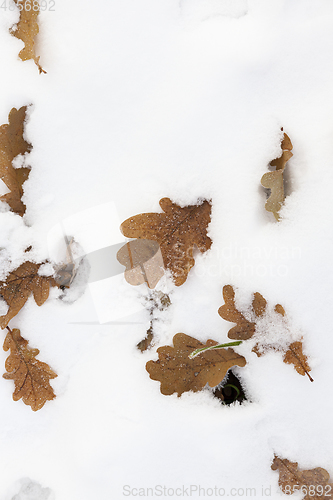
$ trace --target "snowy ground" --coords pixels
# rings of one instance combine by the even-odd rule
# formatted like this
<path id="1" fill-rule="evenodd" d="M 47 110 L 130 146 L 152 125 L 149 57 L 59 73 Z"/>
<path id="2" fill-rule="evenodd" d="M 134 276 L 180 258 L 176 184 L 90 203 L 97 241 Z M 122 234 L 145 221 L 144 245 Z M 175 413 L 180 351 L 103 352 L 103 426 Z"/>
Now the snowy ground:
<path id="1" fill-rule="evenodd" d="M 102 282 L 87 287 L 85 294 L 71 305 L 58 300 L 55 291 L 40 309 L 32 299 L 12 322 L 59 375 L 52 383 L 58 397 L 36 414 L 21 402 L 12 402 L 12 382 L 0 378 L 0 500 L 19 500 L 118 500 L 144 493 L 154 499 L 186 496 L 223 495 L 246 497 L 246 488 L 256 488 L 252 498 L 286 498 L 278 488 L 278 474 L 269 469 L 274 453 L 298 462 L 303 468 L 325 467 L 333 477 L 332 388 L 333 212 L 333 36 L 333 6 L 331 0 L 112 0 L 95 3 L 84 0 L 55 1 L 55 9 L 40 13 L 39 53 L 47 75 L 39 75 L 33 62 L 22 62 L 16 57 L 23 44 L 7 32 L 19 14 L 2 8 L 0 27 L 0 123 L 6 123 L 10 108 L 32 104 L 25 134 L 34 147 L 30 156 L 31 174 L 25 185 L 26 219 L 9 212 L 0 213 L 2 255 L 19 260 L 25 247 L 33 242 L 35 259 L 44 260 L 52 250 L 48 242 L 55 226 L 84 211 L 96 210 L 96 228 L 89 227 L 82 237 L 92 245 L 89 251 L 121 241 L 118 223 L 137 213 L 159 211 L 158 200 L 166 195 L 179 204 L 194 204 L 198 197 L 212 199 L 211 251 L 199 258 L 183 287 L 170 287 L 172 306 L 164 313 L 155 348 L 141 355 L 135 346 L 145 335 L 149 321 L 147 311 L 138 305 L 144 287 L 133 288 L 120 276 L 108 282 L 110 302 L 98 309 L 97 298 L 105 293 Z M 159 383 L 150 380 L 144 366 L 159 345 L 168 345 L 179 331 L 203 340 L 225 341 L 230 325 L 217 314 L 225 283 L 239 288 L 239 300 L 249 302 L 251 293 L 259 291 L 271 305 L 281 302 L 295 328 L 301 329 L 315 382 L 302 377 L 275 352 L 259 358 L 250 353 L 247 366 L 239 371 L 252 403 L 224 407 L 206 391 L 166 397 L 160 394 Z M 292 140 L 294 157 L 289 161 L 289 193 L 278 224 L 264 209 L 266 194 L 259 184 L 270 160 L 278 155 L 281 126 Z M 121 315 L 112 298 L 127 305 Z M 8 355 L 0 350 L 0 367 Z M 4 258 L 1 273 L 8 271 Z M 147 488 L 157 488 L 153 497 Z"/>

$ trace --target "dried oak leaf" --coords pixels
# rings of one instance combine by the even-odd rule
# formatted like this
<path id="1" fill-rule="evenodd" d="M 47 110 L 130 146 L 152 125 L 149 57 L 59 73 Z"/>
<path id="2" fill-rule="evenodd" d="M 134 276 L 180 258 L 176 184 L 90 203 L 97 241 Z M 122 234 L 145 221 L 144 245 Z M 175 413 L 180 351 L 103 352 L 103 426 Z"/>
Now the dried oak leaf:
<path id="1" fill-rule="evenodd" d="M 279 485 L 284 493 L 289 495 L 298 489 L 302 491 L 304 495 L 303 500 L 322 500 L 324 499 L 333 500 L 333 483 L 329 483 L 330 476 L 326 469 L 320 468 L 316 468 L 308 470 L 299 470 L 297 462 L 291 462 L 287 459 L 278 458 L 275 454 L 271 469 L 279 471 Z"/>
<path id="2" fill-rule="evenodd" d="M 254 295 L 252 302 L 252 309 L 255 319 L 253 322 L 247 320 L 241 312 L 235 307 L 235 291 L 231 285 L 227 285 L 223 287 L 223 296 L 225 304 L 219 308 L 218 313 L 225 320 L 236 323 L 237 326 L 230 329 L 228 333 L 229 338 L 235 340 L 247 340 L 254 336 L 256 328 L 256 321 L 266 312 L 267 302 L 263 296 L 257 292 Z M 302 351 L 302 341 L 297 341 L 288 345 L 283 361 L 288 364 L 293 364 L 296 371 L 303 376 L 307 375 L 310 381 L 314 381 L 309 373 L 311 369 L 308 364 L 307 358 Z M 254 346 L 252 350 L 259 357 L 265 352 L 276 349 L 273 345 L 257 342 Z M 285 316 L 285 311 L 281 304 L 277 304 L 274 309 L 276 313 Z"/>
<path id="3" fill-rule="evenodd" d="M 14 107 L 9 114 L 9 123 L 0 126 L 0 177 L 10 191 L 10 193 L 0 196 L 0 200 L 4 201 L 10 206 L 11 210 L 21 216 L 24 215 L 26 208 L 21 199 L 23 195 L 23 184 L 28 178 L 30 171 L 29 167 L 14 168 L 12 162 L 17 155 L 23 155 L 31 150 L 32 146 L 27 142 L 23 138 L 27 107 L 23 106 L 18 110 Z"/>
<path id="4" fill-rule="evenodd" d="M 178 396 L 185 392 L 190 391 L 196 392 L 202 389 L 208 383 L 210 387 L 214 387 L 222 381 L 227 372 L 232 366 L 237 365 L 241 367 L 245 366 L 246 362 L 245 358 L 237 353 L 231 348 L 206 351 L 193 359 L 188 358 L 190 353 L 199 348 L 219 344 L 211 339 L 204 344 L 192 337 L 188 336 L 183 333 L 179 333 L 174 336 L 173 341 L 174 347 L 170 346 L 165 346 L 158 348 L 157 352 L 159 356 L 158 361 L 151 361 L 147 362 L 146 367 L 151 379 L 156 380 L 161 382 L 161 393 L 165 395 L 170 395 L 177 391 Z"/>
<path id="5" fill-rule="evenodd" d="M 170 271 L 174 279 L 176 286 L 182 285 L 186 280 L 189 272 L 195 263 L 193 256 L 193 250 L 196 245 L 201 252 L 207 251 L 211 247 L 212 241 L 207 235 L 207 228 L 211 219 L 211 203 L 206 200 L 198 205 L 192 205 L 181 207 L 173 202 L 168 198 L 162 198 L 159 203 L 164 213 L 146 213 L 137 215 L 126 220 L 121 225 L 121 231 L 126 237 L 158 241 L 163 259 L 164 267 Z"/>
<path id="6" fill-rule="evenodd" d="M 39 62 L 40 57 L 37 57 L 35 53 L 35 38 L 39 31 L 38 20 L 39 10 L 39 3 L 35 0 L 14 0 L 14 2 L 20 11 L 20 17 L 18 23 L 13 26 L 10 30 L 10 34 L 23 41 L 25 47 L 19 52 L 19 56 L 22 61 L 24 61 L 32 59 L 38 67 L 39 73 L 46 73 L 42 68 Z"/>
<path id="7" fill-rule="evenodd" d="M 219 308 L 218 313 L 225 320 L 236 323 L 237 325 L 229 330 L 228 337 L 235 340 L 246 340 L 254 336 L 256 324 L 247 320 L 240 311 L 239 312 L 235 305 L 235 293 L 233 288 L 230 284 L 223 287 L 223 296 L 225 304 Z M 252 307 L 256 316 L 259 317 L 263 315 L 265 311 L 267 303 L 260 293 L 255 293 L 252 303 Z"/>
<path id="8" fill-rule="evenodd" d="M 157 284 L 164 274 L 163 258 L 161 252 L 159 244 L 155 241 L 143 239 L 137 239 L 127 243 L 117 252 L 117 259 L 126 269 L 124 275 L 127 282 L 134 286 L 146 283 L 149 288 L 154 288 Z"/>
<path id="9" fill-rule="evenodd" d="M 57 376 L 47 364 L 36 359 L 36 357 L 39 353 L 39 350 L 28 347 L 28 341 L 21 336 L 19 329 L 9 330 L 5 339 L 3 347 L 4 351 L 10 350 L 10 354 L 5 363 L 5 367 L 7 372 L 2 376 L 6 379 L 14 380 L 15 386 L 15 390 L 13 394 L 13 400 L 18 401 L 21 397 L 25 404 L 31 406 L 32 410 L 36 411 L 42 408 L 47 401 L 56 398 L 49 381 Z"/>
<path id="10" fill-rule="evenodd" d="M 283 362 L 289 364 L 293 364 L 296 371 L 303 376 L 306 375 L 309 377 L 310 381 L 314 381 L 308 372 L 312 369 L 308 364 L 306 355 L 302 352 L 302 341 L 296 341 L 289 345 L 284 357 Z"/>
<path id="11" fill-rule="evenodd" d="M 276 168 L 276 170 L 265 174 L 262 176 L 261 183 L 263 187 L 271 190 L 270 195 L 266 202 L 265 207 L 266 210 L 272 212 L 277 220 L 279 220 L 279 212 L 285 199 L 284 186 L 284 180 L 283 176 L 285 167 L 287 162 L 293 155 L 291 151 L 293 147 L 289 137 L 284 132 L 284 137 L 281 144 L 282 153 L 280 157 L 272 161 L 270 165 Z"/>
<path id="12" fill-rule="evenodd" d="M 0 317 L 0 327 L 4 329 L 12 318 L 17 315 L 28 299 L 30 295 L 33 295 L 36 303 L 39 307 L 46 301 L 49 295 L 50 286 L 58 286 L 52 276 L 41 276 L 37 273 L 42 263 L 37 264 L 32 262 L 26 261 L 8 275 L 5 281 L 0 282 L 0 294 L 4 299 L 9 307 L 7 314 Z"/>

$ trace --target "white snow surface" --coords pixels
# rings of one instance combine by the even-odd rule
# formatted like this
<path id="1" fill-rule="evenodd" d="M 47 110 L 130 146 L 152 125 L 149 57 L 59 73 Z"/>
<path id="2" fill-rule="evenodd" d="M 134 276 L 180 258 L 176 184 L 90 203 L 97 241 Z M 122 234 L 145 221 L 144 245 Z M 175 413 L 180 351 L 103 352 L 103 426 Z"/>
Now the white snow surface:
<path id="1" fill-rule="evenodd" d="M 205 255 L 199 254 L 184 286 L 174 287 L 166 277 L 157 287 L 170 293 L 172 305 L 159 314 L 155 347 L 142 354 L 136 347 L 149 326 L 149 315 L 142 302 L 145 286 L 131 287 L 122 276 L 115 277 L 110 297 L 127 303 L 122 316 L 101 320 L 91 286 L 74 301 L 60 300 L 56 289 L 41 308 L 31 298 L 11 323 L 59 376 L 51 382 L 58 397 L 35 413 L 21 401 L 12 401 L 13 382 L 0 378 L 0 499 L 117 500 L 145 493 L 150 498 L 179 498 L 183 488 L 193 498 L 209 497 L 211 488 L 244 499 L 246 488 L 255 488 L 255 498 L 285 498 L 278 486 L 278 474 L 270 469 L 274 454 L 299 462 L 301 468 L 325 467 L 333 477 L 332 387 L 333 219 L 333 5 L 331 0 L 111 0 L 94 3 L 86 0 L 55 0 L 55 8 L 41 13 L 38 52 L 47 74 L 39 75 L 34 63 L 17 59 L 23 45 L 7 31 L 18 18 L 18 11 L 1 9 L 0 25 L 0 123 L 7 123 L 10 108 L 30 105 L 25 137 L 34 147 L 26 159 L 33 168 L 23 190 L 27 211 L 23 219 L 0 206 L 0 280 L 23 261 L 25 248 L 33 246 L 28 257 L 39 262 L 49 258 L 48 236 L 54 227 L 82 212 L 113 202 L 120 220 L 110 229 L 104 221 L 105 231 L 117 232 L 120 222 L 137 213 L 159 211 L 159 198 L 168 197 L 180 205 L 195 204 L 199 198 L 212 199 L 212 220 L 208 230 L 214 245 Z M 209 338 L 225 343 L 230 325 L 216 313 L 223 303 L 221 290 L 226 283 L 235 286 L 238 303 L 248 308 L 253 292 L 261 292 L 271 308 L 282 303 L 296 339 L 301 334 L 314 382 L 283 362 L 280 352 L 270 352 L 259 358 L 243 344 L 236 349 L 247 357 L 247 366 L 235 370 L 249 395 L 249 402 L 223 407 L 209 390 L 181 395 L 162 396 L 159 382 L 150 379 L 144 367 L 149 359 L 157 360 L 156 348 L 170 344 L 178 331 L 205 341 Z M 280 150 L 281 126 L 292 140 L 294 157 L 287 163 L 288 192 L 279 223 L 264 208 L 266 194 L 259 181 Z M 2 371 L 8 354 L 0 350 Z"/>

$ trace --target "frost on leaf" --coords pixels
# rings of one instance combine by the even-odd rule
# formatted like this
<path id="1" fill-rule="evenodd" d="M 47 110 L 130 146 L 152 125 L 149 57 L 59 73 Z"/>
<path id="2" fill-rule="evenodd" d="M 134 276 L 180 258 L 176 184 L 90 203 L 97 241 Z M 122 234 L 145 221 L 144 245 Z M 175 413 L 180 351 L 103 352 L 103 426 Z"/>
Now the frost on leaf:
<path id="1" fill-rule="evenodd" d="M 13 380 L 15 384 L 15 390 L 13 394 L 13 400 L 17 401 L 22 398 L 23 402 L 31 407 L 33 411 L 37 411 L 43 407 L 46 401 L 54 399 L 55 395 L 49 381 L 57 376 L 47 364 L 36 359 L 36 357 L 39 353 L 39 350 L 28 347 L 28 341 L 21 336 L 19 329 L 9 330 L 5 339 L 3 347 L 4 351 L 10 350 L 10 354 L 5 363 L 6 372 L 2 377 Z"/>
<path id="2" fill-rule="evenodd" d="M 266 211 L 272 212 L 276 219 L 279 220 L 279 212 L 285 199 L 284 186 L 284 180 L 283 176 L 285 167 L 288 161 L 293 155 L 291 151 L 293 147 L 289 137 L 284 132 L 284 137 L 281 144 L 282 153 L 280 157 L 274 160 L 270 164 L 270 166 L 275 167 L 276 171 L 268 172 L 262 176 L 261 183 L 263 187 L 271 190 L 270 195 L 266 202 L 265 207 Z"/>
<path id="3" fill-rule="evenodd" d="M 37 273 L 42 264 L 38 264 L 27 261 L 22 264 L 8 275 L 5 281 L 0 282 L 0 294 L 7 303 L 9 307 L 7 314 L 0 317 L 0 326 L 2 329 L 6 327 L 11 319 L 16 316 L 32 294 L 38 306 L 41 306 L 48 299 L 50 286 L 57 286 L 52 276 L 41 276 Z"/>
<path id="4" fill-rule="evenodd" d="M 306 355 L 302 352 L 302 339 L 294 342 L 288 342 L 288 339 L 284 339 L 285 347 L 277 344 L 274 338 L 274 331 L 270 332 L 271 344 L 266 338 L 262 338 L 258 332 L 258 323 L 260 319 L 260 323 L 261 331 L 265 327 L 267 333 L 273 328 L 270 323 L 272 319 L 267 312 L 267 302 L 263 296 L 257 292 L 254 294 L 251 308 L 249 312 L 253 319 L 252 321 L 247 320 L 244 316 L 242 312 L 237 309 L 235 303 L 235 291 L 231 285 L 227 285 L 223 287 L 223 296 L 225 304 L 219 308 L 218 313 L 225 320 L 236 323 L 236 326 L 229 330 L 228 335 L 229 339 L 242 340 L 247 340 L 255 337 L 256 343 L 252 350 L 259 357 L 263 354 L 271 350 L 282 351 L 284 354 L 283 362 L 287 364 L 293 364 L 296 371 L 303 376 L 307 375 L 310 381 L 314 381 L 308 372 L 312 369 L 309 366 Z M 285 311 L 281 304 L 277 304 L 273 311 L 284 318 L 285 316 Z"/>
<path id="5" fill-rule="evenodd" d="M 158 243 L 160 248 L 165 268 L 171 272 L 176 286 L 182 285 L 186 280 L 189 272 L 195 263 L 193 256 L 193 251 L 195 246 L 202 252 L 207 251 L 211 246 L 212 242 L 207 233 L 207 229 L 211 219 L 211 204 L 206 200 L 200 204 L 181 207 L 173 202 L 168 198 L 162 198 L 159 203 L 164 213 L 146 213 L 137 215 L 126 220 L 121 225 L 121 230 L 126 237 L 133 238 L 150 240 Z"/>
<path id="6" fill-rule="evenodd" d="M 23 184 L 28 178 L 30 171 L 29 167 L 14 168 L 13 161 L 18 155 L 23 155 L 31 150 L 32 146 L 24 140 L 23 136 L 27 107 L 23 106 L 18 111 L 15 107 L 10 111 L 9 118 L 9 124 L 0 125 L 0 177 L 10 191 L 10 192 L 0 197 L 0 199 L 8 204 L 11 210 L 21 216 L 24 215 L 26 208 L 21 199 L 23 195 Z"/>
<path id="7" fill-rule="evenodd" d="M 35 38 L 39 31 L 38 20 L 39 10 L 39 4 L 37 0 L 14 0 L 14 2 L 20 11 L 20 17 L 18 23 L 10 29 L 10 33 L 17 38 L 23 41 L 25 47 L 19 52 L 19 56 L 22 61 L 32 59 L 38 67 L 39 73 L 46 73 L 42 68 L 39 62 L 40 57 L 37 57 L 35 51 Z"/>
<path id="8" fill-rule="evenodd" d="M 320 468 L 320 467 L 308 470 L 300 470 L 297 462 L 291 462 L 287 459 L 283 459 L 275 456 L 271 466 L 272 470 L 278 470 L 279 474 L 279 486 L 285 494 L 289 495 L 298 490 L 302 491 L 303 495 L 302 500 L 322 500 L 324 499 L 333 500 L 333 483 L 329 482 L 330 476 L 326 469 Z"/>
<path id="9" fill-rule="evenodd" d="M 230 368 L 236 365 L 244 367 L 246 363 L 245 358 L 237 353 L 231 348 L 206 351 L 193 359 L 188 358 L 193 351 L 200 348 L 219 344 L 213 340 L 209 340 L 204 344 L 192 337 L 188 336 L 183 333 L 179 333 L 174 336 L 173 341 L 174 347 L 170 346 L 166 346 L 160 347 L 157 351 L 159 358 L 157 361 L 149 361 L 146 365 L 150 378 L 161 382 L 161 393 L 165 395 L 170 395 L 176 392 L 179 396 L 183 393 L 189 391 L 197 392 L 204 388 L 207 382 L 211 388 L 217 386 L 223 379 Z"/>

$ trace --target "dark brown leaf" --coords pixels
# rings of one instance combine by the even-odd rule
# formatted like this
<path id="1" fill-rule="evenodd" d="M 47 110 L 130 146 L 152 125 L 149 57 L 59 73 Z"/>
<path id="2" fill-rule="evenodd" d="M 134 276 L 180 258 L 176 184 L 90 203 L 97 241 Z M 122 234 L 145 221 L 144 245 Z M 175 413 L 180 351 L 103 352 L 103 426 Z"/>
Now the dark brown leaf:
<path id="1" fill-rule="evenodd" d="M 20 334 L 20 330 L 16 329 L 11 330 L 9 329 L 3 345 L 4 351 L 10 350 L 10 354 L 7 359 L 5 365 L 7 372 L 2 377 L 13 380 L 15 384 L 15 390 L 13 394 L 13 400 L 17 401 L 22 398 L 23 402 L 31 407 L 33 411 L 37 411 L 43 407 L 46 401 L 54 399 L 55 395 L 49 381 L 57 376 L 47 364 L 36 359 L 36 357 L 39 353 L 39 349 L 31 349 L 28 345 L 28 341 L 23 338 Z"/>

